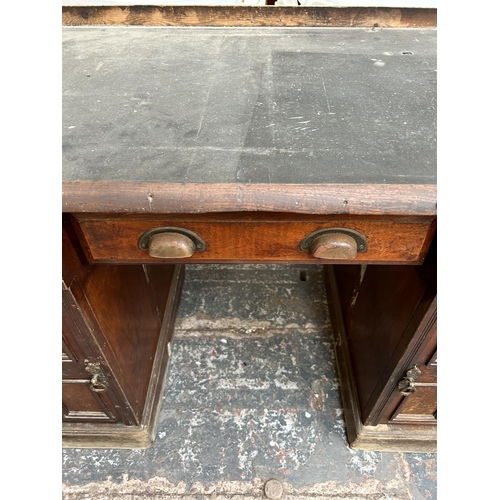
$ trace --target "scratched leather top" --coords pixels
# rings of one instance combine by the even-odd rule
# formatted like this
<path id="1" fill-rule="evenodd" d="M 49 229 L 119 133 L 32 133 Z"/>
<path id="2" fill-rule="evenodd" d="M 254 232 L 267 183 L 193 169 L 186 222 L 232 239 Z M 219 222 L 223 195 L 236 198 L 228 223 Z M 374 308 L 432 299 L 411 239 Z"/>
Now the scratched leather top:
<path id="1" fill-rule="evenodd" d="M 436 29 L 306 28 L 180 28 L 113 27 L 107 28 L 63 28 L 63 181 L 123 181 L 298 184 L 341 183 L 436 184 Z"/>

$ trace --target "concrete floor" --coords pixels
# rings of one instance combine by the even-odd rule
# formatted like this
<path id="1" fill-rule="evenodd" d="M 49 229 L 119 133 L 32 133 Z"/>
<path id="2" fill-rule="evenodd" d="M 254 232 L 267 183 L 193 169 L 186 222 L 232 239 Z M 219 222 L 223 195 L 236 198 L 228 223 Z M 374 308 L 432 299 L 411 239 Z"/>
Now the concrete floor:
<path id="1" fill-rule="evenodd" d="M 63 499 L 74 499 L 230 499 L 263 498 L 264 483 L 271 478 L 279 479 L 284 489 L 283 499 L 416 500 L 437 498 L 437 455 L 433 454 L 374 452 L 350 449 L 346 439 L 321 266 L 251 265 L 189 265 L 180 306 L 156 441 L 149 450 L 109 450 L 65 449 L 62 455 Z"/>

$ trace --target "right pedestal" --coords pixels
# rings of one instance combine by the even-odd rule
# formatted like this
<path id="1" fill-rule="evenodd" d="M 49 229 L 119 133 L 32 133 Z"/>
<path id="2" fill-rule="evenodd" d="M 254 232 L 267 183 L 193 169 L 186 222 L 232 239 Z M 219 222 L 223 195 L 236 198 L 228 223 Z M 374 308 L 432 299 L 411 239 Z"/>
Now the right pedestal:
<path id="1" fill-rule="evenodd" d="M 433 246 L 423 266 L 347 265 L 325 267 L 325 277 L 344 414 L 350 447 L 371 450 L 417 452 L 435 452 L 437 436 L 437 300 L 435 246 Z"/>

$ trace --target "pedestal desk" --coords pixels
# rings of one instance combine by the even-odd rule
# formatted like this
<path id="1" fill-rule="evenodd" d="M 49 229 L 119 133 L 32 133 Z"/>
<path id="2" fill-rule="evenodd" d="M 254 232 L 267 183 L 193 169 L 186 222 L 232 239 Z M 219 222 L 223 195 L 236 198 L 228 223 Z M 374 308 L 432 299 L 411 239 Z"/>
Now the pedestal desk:
<path id="1" fill-rule="evenodd" d="M 436 29 L 424 28 L 128 27 L 63 28 L 63 446 L 146 447 L 153 443 L 185 263 L 315 263 L 323 265 L 346 422 L 350 446 L 378 450 L 435 451 L 437 415 L 436 270 L 435 259 L 436 201 Z"/>

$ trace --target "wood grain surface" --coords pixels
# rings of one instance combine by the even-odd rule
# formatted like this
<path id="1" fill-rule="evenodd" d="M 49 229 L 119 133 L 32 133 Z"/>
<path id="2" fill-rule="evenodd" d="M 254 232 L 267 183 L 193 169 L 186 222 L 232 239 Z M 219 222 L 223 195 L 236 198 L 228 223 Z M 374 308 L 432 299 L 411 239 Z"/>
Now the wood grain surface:
<path id="1" fill-rule="evenodd" d="M 309 26 L 363 27 L 432 27 L 437 25 L 437 10 L 428 8 L 334 7 L 279 7 L 273 6 L 259 7 L 236 6 L 120 6 L 62 7 L 62 26 L 128 25 L 159 26 L 282 26 L 290 27 Z"/>
<path id="2" fill-rule="evenodd" d="M 356 381 L 360 417 L 363 425 L 387 424 L 396 407 L 403 398 L 397 390 L 397 383 L 411 366 L 421 363 L 420 350 L 425 347 L 424 362 L 431 356 L 435 349 L 435 337 L 427 335 L 436 315 L 436 284 L 435 245 L 433 245 L 423 266 L 369 266 L 364 270 L 341 266 L 334 267 L 346 332 L 349 342 L 350 361 L 353 375 Z"/>
<path id="3" fill-rule="evenodd" d="M 77 182 L 63 182 L 62 203 L 62 211 L 74 213 L 94 212 L 109 213 L 188 213 L 250 211 L 286 212 L 308 214 L 368 214 L 381 215 L 385 214 L 433 216 L 437 214 L 437 189 L 435 185 L 415 185 L 329 184 L 313 185 L 231 184 L 164 183 L 140 182 Z"/>
<path id="4" fill-rule="evenodd" d="M 345 302 L 352 302 L 352 295 L 342 297 L 343 292 L 337 286 L 335 274 L 339 266 L 325 266 L 325 284 L 327 293 L 334 340 L 335 355 L 339 377 L 340 387 L 343 403 L 343 413 L 350 447 L 356 449 L 399 452 L 431 453 L 436 451 L 437 443 L 437 425 L 424 425 L 412 423 L 396 424 L 398 423 L 371 425 L 363 425 L 358 389 L 359 381 L 355 376 L 347 328 L 351 328 L 349 321 L 345 322 L 343 311 Z M 342 273 L 351 281 L 357 274 L 359 279 L 359 269 L 353 266 L 342 266 Z M 345 273 L 351 274 L 349 278 Z"/>
<path id="5" fill-rule="evenodd" d="M 118 411 L 132 413 L 127 423 L 139 424 L 144 408 L 155 355 L 162 325 L 163 316 L 170 293 L 175 267 L 170 265 L 147 267 L 139 266 L 89 265 L 79 256 L 75 248 L 78 244 L 71 223 L 64 216 L 63 231 L 63 280 L 74 295 L 80 307 L 92 326 L 92 334 L 95 338 L 95 342 L 102 351 L 101 357 L 106 360 L 120 390 L 123 394 L 123 401 L 119 402 Z"/>
<path id="6" fill-rule="evenodd" d="M 373 218 L 368 220 L 358 217 L 306 218 L 294 221 L 291 216 L 282 220 L 272 214 L 268 215 L 267 221 L 263 215 L 259 220 L 246 220 L 233 217 L 215 216 L 199 220 L 194 216 L 184 220 L 180 217 L 172 219 L 159 216 L 151 219 L 128 217 L 109 218 L 101 216 L 78 216 L 77 226 L 88 249 L 88 258 L 93 262 L 110 263 L 207 262 L 297 262 L 310 263 L 333 262 L 315 258 L 307 252 L 299 249 L 300 242 L 310 233 L 319 229 L 335 227 L 353 229 L 365 236 L 369 249 L 364 253 L 358 253 L 355 259 L 337 261 L 341 263 L 421 263 L 426 254 L 429 238 L 433 235 L 435 226 L 433 217 L 401 220 L 387 218 L 380 220 Z M 149 256 L 148 251 L 138 248 L 138 241 L 143 233 L 155 227 L 177 227 L 194 232 L 206 243 L 206 251 L 196 251 L 193 256 L 186 259 L 159 259 Z"/>

